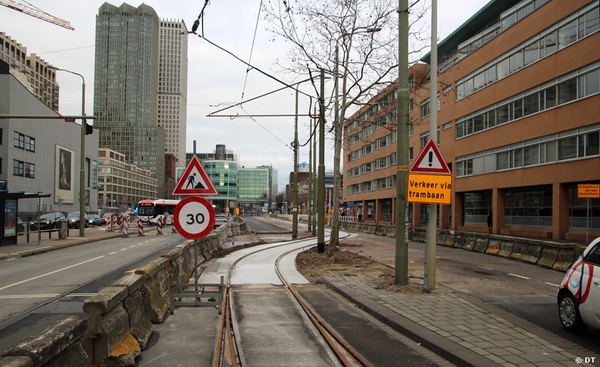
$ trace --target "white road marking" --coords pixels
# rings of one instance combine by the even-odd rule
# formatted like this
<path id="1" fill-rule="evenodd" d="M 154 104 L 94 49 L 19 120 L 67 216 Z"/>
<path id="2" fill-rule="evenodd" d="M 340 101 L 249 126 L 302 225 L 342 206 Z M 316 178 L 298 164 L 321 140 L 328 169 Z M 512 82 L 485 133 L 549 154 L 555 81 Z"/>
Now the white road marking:
<path id="1" fill-rule="evenodd" d="M 63 271 L 88 263 L 99 259 L 104 257 L 104 255 L 75 264 L 47 273 L 38 276 L 23 280 L 19 282 L 11 284 L 8 285 L 0 288 L 0 291 L 6 289 L 34 280 L 50 275 Z"/>
<path id="2" fill-rule="evenodd" d="M 58 294 L 30 294 L 28 295 L 6 295 L 0 296 L 0 299 L 23 299 L 42 298 L 50 298 L 58 296 Z"/>
<path id="3" fill-rule="evenodd" d="M 556 284 L 546 282 L 544 284 L 554 287 L 558 288 L 561 286 Z"/>
<path id="4" fill-rule="evenodd" d="M 118 253 L 115 251 L 111 252 L 108 254 L 111 255 Z"/>
<path id="5" fill-rule="evenodd" d="M 23 299 L 44 298 L 51 298 L 59 296 L 59 294 L 28 294 L 26 295 L 2 295 L 1 294 L 0 299 Z M 65 297 L 90 297 L 95 295 L 97 293 L 71 293 L 64 296 Z"/>
<path id="6" fill-rule="evenodd" d="M 531 278 L 523 276 L 511 273 L 508 273 L 509 276 L 512 276 L 517 277 L 523 279 L 529 280 Z"/>

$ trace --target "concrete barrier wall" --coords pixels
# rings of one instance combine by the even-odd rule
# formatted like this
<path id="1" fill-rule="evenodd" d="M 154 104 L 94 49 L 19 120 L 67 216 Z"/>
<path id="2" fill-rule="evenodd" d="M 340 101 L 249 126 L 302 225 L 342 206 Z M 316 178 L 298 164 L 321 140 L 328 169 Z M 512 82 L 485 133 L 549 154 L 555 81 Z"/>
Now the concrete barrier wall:
<path id="1" fill-rule="evenodd" d="M 152 334 L 155 324 L 161 323 L 165 320 L 180 281 L 187 282 L 194 274 L 194 241 L 187 241 L 156 260 L 151 262 L 136 270 L 134 274 L 128 274 L 91 297 L 85 300 L 83 308 L 89 318 L 67 317 L 56 320 L 37 333 L 8 348 L 0 357 L 0 367 L 22 367 L 33 366 L 56 367 L 105 366 L 135 366 L 135 358 L 146 346 Z M 229 236 L 247 233 L 247 226 L 243 219 L 237 218 L 214 231 L 208 236 L 199 241 L 198 264 L 210 258 L 213 252 L 223 244 Z"/>
<path id="2" fill-rule="evenodd" d="M 552 241 L 521 238 L 517 237 L 453 231 L 442 231 L 437 234 L 436 244 L 446 246 L 460 248 L 464 250 L 474 251 L 513 259 L 560 271 L 566 271 L 577 258 L 582 254 L 585 247 L 575 243 L 561 243 Z M 422 228 L 413 228 L 409 233 L 410 240 L 424 242 L 426 229 Z"/>

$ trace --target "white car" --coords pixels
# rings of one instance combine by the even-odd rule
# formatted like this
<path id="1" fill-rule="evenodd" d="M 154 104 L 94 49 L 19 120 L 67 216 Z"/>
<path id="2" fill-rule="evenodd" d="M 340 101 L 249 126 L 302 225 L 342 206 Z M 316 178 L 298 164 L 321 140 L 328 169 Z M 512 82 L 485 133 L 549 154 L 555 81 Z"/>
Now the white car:
<path id="1" fill-rule="evenodd" d="M 161 220 L 163 224 L 164 222 L 165 216 L 163 215 L 159 215 L 157 216 L 149 219 L 149 225 L 157 225 L 158 220 Z M 170 216 L 166 216 L 166 225 L 171 225 L 172 223 L 172 215 L 168 215 Z"/>
<path id="2" fill-rule="evenodd" d="M 215 223 L 214 228 L 216 228 L 220 226 L 228 223 L 228 219 L 229 219 L 227 214 L 216 214 L 215 217 Z"/>
<path id="3" fill-rule="evenodd" d="M 583 332 L 589 325 L 600 330 L 600 236 L 590 243 L 584 251 L 581 257 L 576 260 L 566 274 L 561 284 L 557 297 L 560 321 L 565 329 L 572 332 Z"/>

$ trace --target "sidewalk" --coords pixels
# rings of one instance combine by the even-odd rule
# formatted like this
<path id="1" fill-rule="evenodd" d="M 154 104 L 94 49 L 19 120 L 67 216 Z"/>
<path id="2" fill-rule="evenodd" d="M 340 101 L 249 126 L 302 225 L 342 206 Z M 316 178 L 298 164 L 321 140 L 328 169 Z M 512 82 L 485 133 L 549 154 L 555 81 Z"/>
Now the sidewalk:
<path id="1" fill-rule="evenodd" d="M 387 292 L 368 286 L 366 281 L 360 277 L 340 275 L 336 277 L 322 279 L 326 285 L 384 323 L 458 366 L 533 366 L 542 367 L 592 365 L 576 362 L 577 358 L 594 357 L 595 353 L 583 349 L 568 341 L 546 332 L 524 321 L 471 297 L 440 286 L 432 293 L 408 294 Z M 599 363 L 600 356 L 596 356 L 596 363 Z"/>
<path id="2" fill-rule="evenodd" d="M 106 227 L 94 227 L 85 229 L 85 237 L 80 237 L 78 228 L 69 230 L 69 236 L 65 239 L 59 240 L 58 232 L 52 232 L 50 240 L 48 232 L 42 232 L 40 240 L 38 244 L 38 232 L 29 233 L 29 242 L 27 242 L 27 234 L 20 235 L 18 236 L 16 245 L 0 245 L 0 261 L 8 259 L 24 257 L 55 250 L 58 249 L 78 245 L 84 243 L 99 241 L 106 239 L 120 237 L 123 233 L 119 230 L 111 232 L 106 230 Z M 129 233 L 131 236 L 132 232 L 130 227 Z"/>
<path id="3" fill-rule="evenodd" d="M 600 365 L 600 357 L 570 342 L 465 294 L 440 286 L 433 293 L 393 293 L 370 287 L 365 279 L 358 276 L 340 275 L 322 279 L 326 285 L 384 323 L 458 366 L 531 366 L 542 367 L 590 365 Z M 71 231 L 71 236 L 63 240 L 42 240 L 39 245 L 35 242 L 0 247 L 0 260 L 27 256 L 64 247 L 111 238 L 119 237 L 121 232 L 109 232 L 100 227 L 86 229 L 85 237 L 73 236 L 76 231 Z M 577 362 L 579 358 L 596 357 L 596 364 Z M 174 323 L 181 312 L 177 312 L 169 318 L 169 323 Z M 181 341 L 179 337 L 173 336 L 175 344 Z M 167 341 L 168 334 L 161 337 Z"/>

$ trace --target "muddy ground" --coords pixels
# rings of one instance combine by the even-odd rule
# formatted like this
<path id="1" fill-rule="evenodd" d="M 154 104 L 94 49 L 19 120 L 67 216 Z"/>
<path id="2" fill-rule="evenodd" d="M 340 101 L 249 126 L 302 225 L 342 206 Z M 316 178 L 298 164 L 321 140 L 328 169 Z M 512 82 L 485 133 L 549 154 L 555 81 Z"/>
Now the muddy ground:
<path id="1" fill-rule="evenodd" d="M 296 268 L 312 283 L 317 283 L 321 277 L 338 275 L 353 276 L 361 276 L 367 279 L 367 283 L 375 288 L 396 292 L 421 292 L 423 280 L 413 275 L 422 272 L 423 266 L 415 264 L 409 265 L 409 280 L 408 285 L 395 285 L 394 258 L 384 257 L 376 255 L 379 250 L 380 244 L 357 239 L 340 239 L 340 246 L 333 250 L 331 255 L 327 255 L 327 250 L 323 253 L 318 253 L 316 247 L 299 254 L 296 259 Z M 380 261 L 376 261 L 370 256 L 363 256 L 364 251 L 375 255 Z"/>

